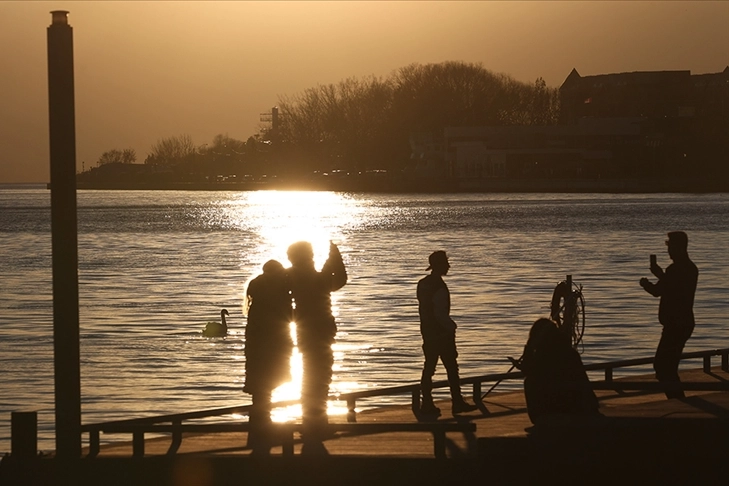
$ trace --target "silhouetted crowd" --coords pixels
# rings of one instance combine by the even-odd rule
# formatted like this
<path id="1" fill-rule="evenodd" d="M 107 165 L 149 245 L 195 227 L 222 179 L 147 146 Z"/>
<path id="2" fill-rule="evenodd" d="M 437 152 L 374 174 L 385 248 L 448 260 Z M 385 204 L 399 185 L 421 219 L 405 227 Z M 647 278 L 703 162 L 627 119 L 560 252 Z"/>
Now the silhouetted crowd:
<path id="1" fill-rule="evenodd" d="M 247 325 L 245 332 L 246 375 L 244 391 L 252 395 L 250 445 L 255 450 L 268 451 L 274 439 L 269 432 L 272 390 L 290 380 L 290 362 L 293 346 L 289 325 L 295 321 L 297 345 L 302 354 L 303 370 L 301 397 L 304 447 L 315 448 L 326 437 L 327 403 L 332 376 L 333 356 L 332 348 L 337 329 L 331 306 L 331 292 L 341 289 L 349 278 L 338 246 L 330 242 L 328 258 L 320 271 L 316 270 L 312 245 L 302 240 L 291 245 L 286 253 L 291 267 L 286 268 L 277 260 L 270 260 L 263 265 L 263 273 L 249 282 L 246 294 Z M 564 332 L 558 318 L 540 318 L 532 325 L 522 356 L 518 359 L 509 358 L 524 375 L 524 391 L 530 420 L 536 425 L 555 416 L 599 416 L 599 406 L 581 359 L 569 335 Z M 451 413 L 457 415 L 483 408 L 481 403 L 470 403 L 461 395 L 456 336 L 457 323 L 450 316 L 451 296 L 443 277 L 449 273 L 450 265 L 446 251 L 438 250 L 429 255 L 428 275 L 417 282 L 417 296 L 424 361 L 420 383 L 421 401 L 416 414 L 419 420 L 435 420 L 442 414 L 432 398 L 433 378 L 438 362 L 442 362 L 447 375 L 451 399 Z M 682 397 L 678 368 L 681 353 L 694 328 L 693 303 L 699 272 L 688 256 L 688 237 L 683 231 L 669 232 L 666 244 L 672 263 L 665 271 L 657 264 L 655 255 L 651 255 L 650 270 L 658 280 L 654 283 L 645 278 L 640 279 L 640 285 L 653 296 L 660 297 L 659 321 L 663 328 L 654 363 L 657 380 L 670 385 L 666 389 L 667 398 Z"/>

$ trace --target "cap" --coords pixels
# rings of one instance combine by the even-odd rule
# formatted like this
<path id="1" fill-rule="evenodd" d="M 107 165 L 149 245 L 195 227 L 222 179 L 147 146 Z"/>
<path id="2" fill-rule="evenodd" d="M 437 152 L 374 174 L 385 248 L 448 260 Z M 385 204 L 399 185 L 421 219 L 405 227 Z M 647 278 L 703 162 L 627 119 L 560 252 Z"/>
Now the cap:
<path id="1" fill-rule="evenodd" d="M 445 251 L 440 250 L 432 253 L 429 257 L 429 267 L 425 270 L 431 270 L 434 266 L 438 266 L 444 264 L 448 264 L 448 258 Z"/>

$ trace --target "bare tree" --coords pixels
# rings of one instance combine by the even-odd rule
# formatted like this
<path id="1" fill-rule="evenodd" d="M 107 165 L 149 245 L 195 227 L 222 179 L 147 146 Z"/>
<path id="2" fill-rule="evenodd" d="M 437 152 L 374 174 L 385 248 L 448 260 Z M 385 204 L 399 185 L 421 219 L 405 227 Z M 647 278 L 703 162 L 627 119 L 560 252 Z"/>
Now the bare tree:
<path id="1" fill-rule="evenodd" d="M 129 148 L 124 150 L 113 149 L 103 153 L 97 161 L 97 165 L 100 166 L 113 163 L 117 163 L 130 164 L 135 162 L 137 158 L 136 153 L 134 149 Z"/>
<path id="2" fill-rule="evenodd" d="M 319 85 L 296 95 L 279 99 L 281 140 L 300 156 L 295 164 L 302 170 L 336 168 L 394 168 L 406 162 L 409 152 L 408 140 L 412 133 L 428 133 L 435 137 L 441 136 L 445 127 L 455 126 L 542 125 L 555 123 L 559 107 L 557 90 L 549 88 L 541 77 L 533 85 L 517 81 L 509 76 L 488 71 L 479 64 L 456 62 L 423 65 L 413 64 L 397 70 L 387 79 L 368 77 L 361 79 L 350 78 L 335 84 Z"/>
<path id="3" fill-rule="evenodd" d="M 238 155 L 245 153 L 246 149 L 246 142 L 231 137 L 227 134 L 219 134 L 214 137 L 212 141 L 212 145 L 207 148 L 207 150 L 215 154 Z"/>
<path id="4" fill-rule="evenodd" d="M 159 139 L 156 144 L 152 146 L 150 153 L 145 161 L 146 164 L 170 166 L 178 165 L 191 157 L 195 152 L 195 146 L 190 136 L 186 134 L 170 137 Z"/>

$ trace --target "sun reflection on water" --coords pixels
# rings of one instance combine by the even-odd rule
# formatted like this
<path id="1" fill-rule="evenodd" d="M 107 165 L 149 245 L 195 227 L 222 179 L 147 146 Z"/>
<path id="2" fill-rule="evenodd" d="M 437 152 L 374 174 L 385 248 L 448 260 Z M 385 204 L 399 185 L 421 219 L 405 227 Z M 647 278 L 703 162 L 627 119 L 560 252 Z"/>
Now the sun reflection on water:
<path id="1" fill-rule="evenodd" d="M 329 241 L 343 242 L 345 238 L 344 232 L 347 228 L 357 224 L 362 210 L 356 202 L 342 194 L 327 192 L 281 191 L 258 191 L 241 194 L 233 203 L 233 207 L 238 209 L 230 215 L 233 226 L 249 228 L 260 237 L 260 243 L 255 250 L 260 264 L 272 258 L 286 262 L 286 250 L 294 242 L 304 240 L 310 242 L 314 246 L 316 264 L 319 268 L 327 258 Z"/>
<path id="2" fill-rule="evenodd" d="M 299 399 L 301 390 L 303 373 L 303 362 L 301 353 L 295 345 L 290 361 L 291 373 L 291 381 L 285 383 L 274 390 L 272 394 L 272 402 L 294 400 Z M 300 405 L 293 405 L 293 406 L 274 408 L 271 413 L 272 420 L 276 422 L 285 422 L 295 420 L 301 417 L 302 411 Z M 346 406 L 335 401 L 329 401 L 327 409 L 329 415 L 344 415 L 348 412 Z M 336 384 L 336 390 L 332 386 L 330 393 L 338 392 L 341 393 L 343 388 L 347 391 L 352 391 L 356 389 L 359 384 L 353 383 L 346 384 L 340 382 Z M 337 359 L 341 359 L 341 352 L 339 357 L 335 352 L 335 362 L 333 368 L 335 372 L 338 366 Z M 295 343 L 295 323 L 291 323 L 291 329 L 292 337 Z"/>

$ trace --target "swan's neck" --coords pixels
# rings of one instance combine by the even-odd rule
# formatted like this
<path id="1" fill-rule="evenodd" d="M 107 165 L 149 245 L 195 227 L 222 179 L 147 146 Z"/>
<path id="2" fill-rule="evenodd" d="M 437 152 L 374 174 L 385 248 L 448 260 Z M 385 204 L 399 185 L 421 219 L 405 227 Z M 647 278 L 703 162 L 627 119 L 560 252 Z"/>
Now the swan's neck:
<path id="1" fill-rule="evenodd" d="M 221 314 L 221 322 L 224 327 L 227 327 L 226 321 L 225 314 Z"/>

